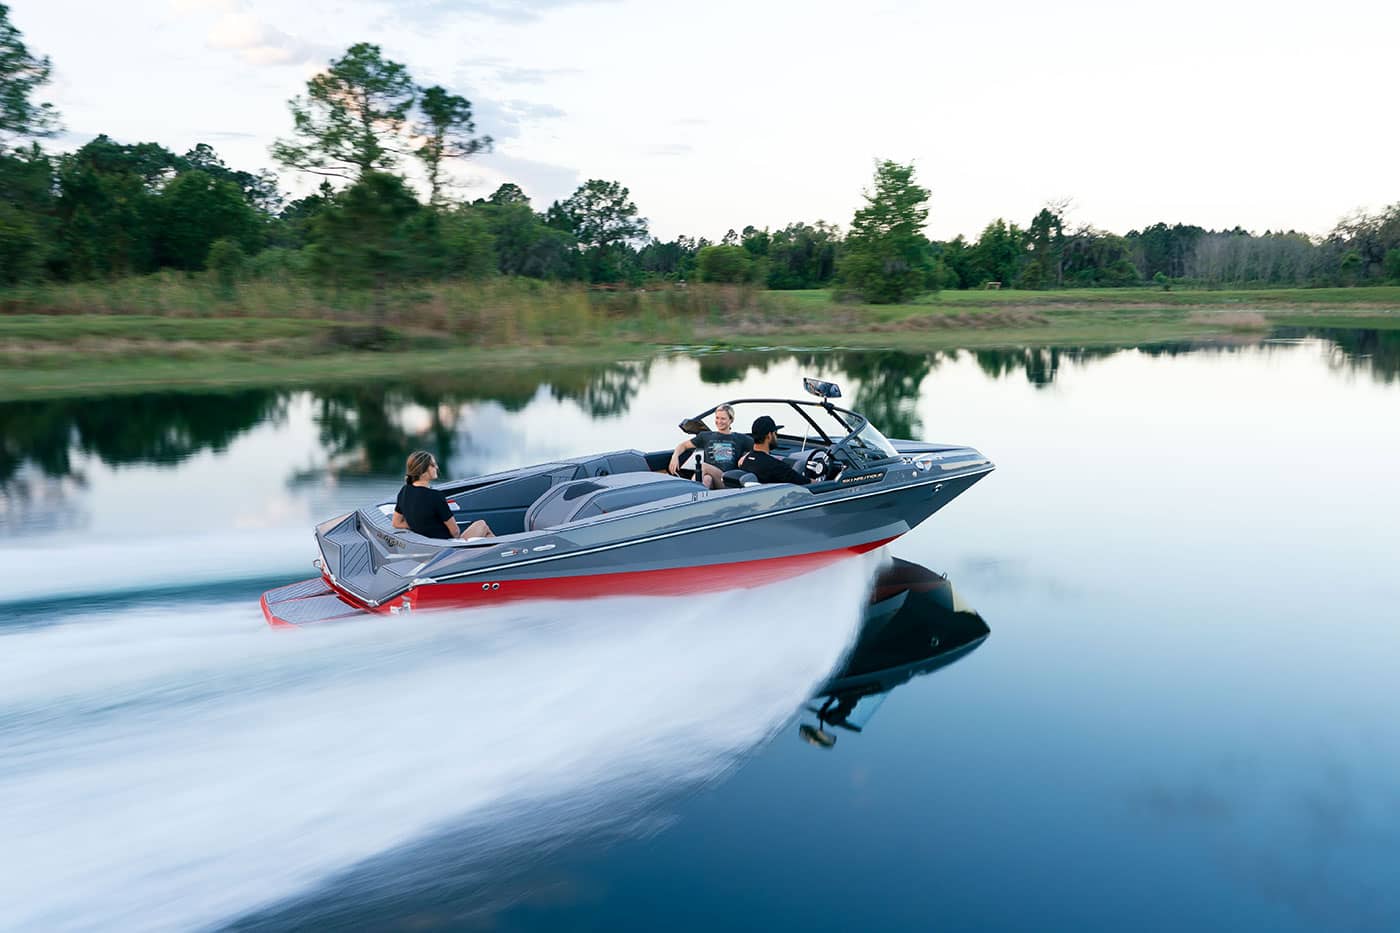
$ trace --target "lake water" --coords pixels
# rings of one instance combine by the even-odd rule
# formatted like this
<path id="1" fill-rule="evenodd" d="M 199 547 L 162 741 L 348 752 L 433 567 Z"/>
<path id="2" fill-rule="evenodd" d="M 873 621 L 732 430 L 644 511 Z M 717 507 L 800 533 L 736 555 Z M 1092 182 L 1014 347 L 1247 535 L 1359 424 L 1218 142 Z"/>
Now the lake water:
<path id="1" fill-rule="evenodd" d="M 1294 331 L 1236 344 L 898 354 L 817 350 L 663 355 L 644 363 L 307 391 L 251 390 L 0 405 L 0 929 L 805 930 L 1400 930 L 1400 346 L 1391 333 Z M 408 449 L 432 448 L 451 477 L 593 451 L 674 445 L 678 420 L 728 397 L 798 394 L 801 375 L 831 378 L 886 434 L 975 445 L 999 470 L 889 549 L 759 590 L 718 589 L 701 597 L 534 604 L 280 633 L 266 628 L 255 600 L 265 588 L 313 575 L 312 523 L 370 500 L 393 498 Z"/>

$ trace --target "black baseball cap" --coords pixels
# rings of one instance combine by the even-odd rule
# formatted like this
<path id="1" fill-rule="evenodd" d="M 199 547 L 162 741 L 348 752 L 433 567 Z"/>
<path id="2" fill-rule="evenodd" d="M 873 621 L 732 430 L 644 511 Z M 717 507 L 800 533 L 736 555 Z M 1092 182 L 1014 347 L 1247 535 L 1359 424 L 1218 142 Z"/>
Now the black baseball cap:
<path id="1" fill-rule="evenodd" d="M 751 435 L 755 441 L 757 441 L 784 426 L 776 424 L 771 416 L 763 415 L 756 418 L 752 425 Z"/>

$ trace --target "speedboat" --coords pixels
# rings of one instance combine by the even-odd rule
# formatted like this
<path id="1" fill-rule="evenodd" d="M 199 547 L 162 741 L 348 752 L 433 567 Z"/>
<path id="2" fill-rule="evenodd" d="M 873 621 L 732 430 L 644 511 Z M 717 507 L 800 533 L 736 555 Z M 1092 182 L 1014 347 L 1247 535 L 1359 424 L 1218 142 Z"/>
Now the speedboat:
<path id="1" fill-rule="evenodd" d="M 805 710 L 817 719 L 817 724 L 799 723 L 799 736 L 810 744 L 827 749 L 835 745 L 837 736 L 831 729 L 862 732 L 891 691 L 917 677 L 942 669 L 968 655 L 983 643 L 991 632 L 979 613 L 964 604 L 947 577 L 914 563 L 896 558 L 878 572 L 857 638 L 842 666 L 823 683 Z"/>
<path id="2" fill-rule="evenodd" d="M 386 613 L 494 604 L 509 600 L 579 598 L 613 594 L 669 595 L 762 584 L 874 549 L 907 533 L 995 468 L 975 448 L 887 438 L 862 415 L 833 404 L 841 389 L 832 383 L 806 378 L 803 386 L 816 399 L 732 399 L 736 425 L 766 414 L 781 426 L 773 453 L 812 480 L 809 484 L 761 483 L 749 472 L 729 471 L 721 488 L 708 489 L 688 476 L 699 476 L 697 467 L 667 472 L 673 449 L 613 451 L 544 463 L 500 473 L 438 484 L 454 513 L 466 520 L 486 519 L 495 537 L 460 540 L 435 539 L 392 527 L 393 502 L 373 504 L 322 523 L 315 529 L 320 577 L 263 593 L 261 607 L 273 626 L 323 622 L 368 612 Z M 704 432 L 718 405 L 680 423 L 683 433 Z"/>

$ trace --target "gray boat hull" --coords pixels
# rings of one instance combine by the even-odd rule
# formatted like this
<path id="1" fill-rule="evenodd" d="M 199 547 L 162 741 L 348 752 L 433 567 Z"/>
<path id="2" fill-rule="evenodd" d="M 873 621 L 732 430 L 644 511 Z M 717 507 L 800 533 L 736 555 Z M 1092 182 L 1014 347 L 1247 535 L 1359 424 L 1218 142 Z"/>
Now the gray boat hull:
<path id="1" fill-rule="evenodd" d="M 647 469 L 659 456 L 632 451 L 553 463 L 441 487 L 462 516 L 494 515 L 496 522 L 514 522 L 521 530 L 478 541 L 441 541 L 394 529 L 381 505 L 324 522 L 316 532 L 321 554 L 322 586 L 313 581 L 264 595 L 263 610 L 272 624 L 298 624 L 343 616 L 347 608 L 386 612 L 489 604 L 518 599 L 582 598 L 610 594 L 675 594 L 758 584 L 808 571 L 834 560 L 871 550 L 910 531 L 995 468 L 973 448 L 898 442 L 902 458 L 810 486 L 775 484 L 710 490 Z M 660 498 L 578 518 L 593 499 L 601 503 L 650 495 Z M 532 527 L 549 509 L 576 509 L 555 525 Z"/>

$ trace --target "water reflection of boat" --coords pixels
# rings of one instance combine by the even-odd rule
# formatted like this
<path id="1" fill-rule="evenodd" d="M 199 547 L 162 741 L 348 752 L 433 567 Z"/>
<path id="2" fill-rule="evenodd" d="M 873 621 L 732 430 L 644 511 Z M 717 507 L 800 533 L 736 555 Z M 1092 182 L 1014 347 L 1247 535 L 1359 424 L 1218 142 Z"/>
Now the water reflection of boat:
<path id="1" fill-rule="evenodd" d="M 554 462 L 440 486 L 453 509 L 464 517 L 487 519 L 497 537 L 464 541 L 433 539 L 391 527 L 392 503 L 379 504 L 323 523 L 316 530 L 322 577 L 265 593 L 261 605 L 271 625 L 317 622 L 366 610 L 385 612 L 472 605 L 524 598 L 577 598 L 619 593 L 675 594 L 722 586 L 755 585 L 814 568 L 844 556 L 869 551 L 909 531 L 994 469 L 992 463 L 973 448 L 887 439 L 864 416 L 832 405 L 840 390 L 832 384 L 807 379 L 807 389 L 821 400 L 741 399 L 731 402 L 740 426 L 765 413 L 788 427 L 772 453 L 813 478 L 810 484 L 758 484 L 752 474 L 726 473 L 724 488 L 711 489 L 665 472 L 672 450 L 615 452 Z M 681 424 L 686 432 L 701 432 L 718 405 Z"/>
<path id="2" fill-rule="evenodd" d="M 817 717 L 817 725 L 800 724 L 800 736 L 812 744 L 830 748 L 837 740 L 828 727 L 860 733 L 891 690 L 918 676 L 946 667 L 976 649 L 989 634 L 989 628 L 978 613 L 964 606 L 947 578 L 915 563 L 897 559 L 880 572 L 855 645 L 842 668 L 819 689 L 807 710 Z"/>

